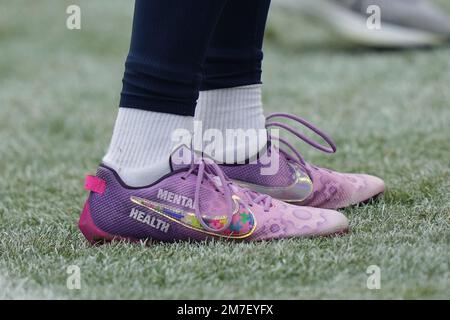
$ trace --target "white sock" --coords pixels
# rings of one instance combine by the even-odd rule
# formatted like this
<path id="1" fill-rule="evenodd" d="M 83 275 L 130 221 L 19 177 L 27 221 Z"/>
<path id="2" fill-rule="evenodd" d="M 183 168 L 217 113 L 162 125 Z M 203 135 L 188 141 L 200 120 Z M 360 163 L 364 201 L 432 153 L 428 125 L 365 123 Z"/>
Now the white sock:
<path id="1" fill-rule="evenodd" d="M 171 138 L 172 132 L 177 129 L 184 129 L 192 131 L 193 123 L 193 118 L 189 116 L 185 116 L 155 112 L 131 108 L 119 108 L 111 142 L 107 153 L 103 159 L 103 163 L 115 170 L 127 185 L 137 187 L 147 185 L 152 183 L 164 175 L 170 172 L 169 157 L 175 145 Z"/>
<path id="2" fill-rule="evenodd" d="M 219 162 L 232 163 L 239 163 L 254 156 L 265 147 L 267 141 L 267 137 L 265 129 L 265 117 L 263 113 L 262 98 L 262 84 L 251 85 L 229 88 L 205 91 L 201 91 L 197 104 L 195 115 L 195 121 L 202 121 L 202 126 L 203 132 L 208 129 L 213 128 L 221 131 L 225 140 L 226 129 L 256 129 L 259 133 L 258 148 L 253 150 L 246 148 L 246 152 L 238 152 L 235 150 L 226 150 L 226 152 L 232 152 L 235 156 L 232 162 L 226 160 L 221 152 L 214 154 L 207 154 Z M 238 150 L 241 146 L 235 146 Z"/>

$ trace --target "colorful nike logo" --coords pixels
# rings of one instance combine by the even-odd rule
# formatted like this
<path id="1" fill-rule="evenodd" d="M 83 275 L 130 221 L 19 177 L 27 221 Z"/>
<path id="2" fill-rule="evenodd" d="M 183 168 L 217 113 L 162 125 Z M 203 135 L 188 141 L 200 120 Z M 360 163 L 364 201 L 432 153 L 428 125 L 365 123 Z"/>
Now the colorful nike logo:
<path id="1" fill-rule="evenodd" d="M 303 201 L 309 197 L 313 191 L 313 185 L 312 181 L 308 175 L 295 165 L 290 163 L 290 165 L 293 171 L 293 181 L 294 181 L 291 185 L 284 187 L 271 187 L 254 184 L 238 180 L 233 180 L 238 184 L 244 187 L 255 191 L 263 194 L 267 194 L 275 198 L 285 202 L 298 202 Z"/>
<path id="2" fill-rule="evenodd" d="M 256 220 L 253 213 L 239 204 L 239 199 L 237 196 L 233 196 L 235 207 L 232 220 L 228 229 L 220 233 L 215 233 L 204 229 L 195 214 L 196 213 L 176 209 L 167 205 L 131 195 L 130 199 L 133 203 L 150 210 L 155 213 L 164 217 L 185 227 L 216 237 L 236 239 L 242 239 L 251 235 L 256 230 Z M 213 217 L 205 215 L 203 218 L 205 223 L 212 228 L 221 229 L 227 222 L 227 216 L 217 216 Z"/>

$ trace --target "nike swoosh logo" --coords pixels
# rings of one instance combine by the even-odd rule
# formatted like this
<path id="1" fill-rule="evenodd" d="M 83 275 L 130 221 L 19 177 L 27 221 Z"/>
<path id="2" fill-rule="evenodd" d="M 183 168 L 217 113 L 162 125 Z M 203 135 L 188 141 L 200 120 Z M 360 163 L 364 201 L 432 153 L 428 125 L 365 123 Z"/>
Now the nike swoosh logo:
<path id="1" fill-rule="evenodd" d="M 313 191 L 313 184 L 311 179 L 308 175 L 295 165 L 290 163 L 290 165 L 293 170 L 293 182 L 290 186 L 275 187 L 271 187 L 254 184 L 238 180 L 233 179 L 233 181 L 242 186 L 248 188 L 257 192 L 269 195 L 274 198 L 281 200 L 285 202 L 298 202 L 303 201 L 309 197 Z"/>
<path id="2" fill-rule="evenodd" d="M 233 198 L 235 206 L 232 221 L 228 229 L 220 233 L 215 233 L 204 229 L 200 223 L 194 212 L 179 210 L 167 205 L 142 198 L 134 196 L 130 196 L 130 201 L 135 204 L 150 210 L 155 213 L 164 217 L 187 228 L 201 232 L 216 237 L 232 239 L 241 239 L 249 237 L 256 230 L 256 220 L 254 214 L 250 210 L 242 209 L 238 201 L 238 197 L 234 195 Z M 217 227 L 218 229 L 227 222 L 227 216 L 217 216 L 213 217 L 209 216 L 203 216 L 204 222 L 213 227 Z"/>

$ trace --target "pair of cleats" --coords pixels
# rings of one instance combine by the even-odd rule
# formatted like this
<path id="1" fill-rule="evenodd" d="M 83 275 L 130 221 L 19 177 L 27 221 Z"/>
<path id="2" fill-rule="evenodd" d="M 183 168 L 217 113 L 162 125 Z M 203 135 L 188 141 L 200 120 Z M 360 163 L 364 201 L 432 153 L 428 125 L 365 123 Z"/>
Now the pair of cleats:
<path id="1" fill-rule="evenodd" d="M 440 45 L 450 41 L 450 19 L 444 9 L 427 0 L 277 0 L 273 3 L 278 3 L 291 9 L 299 8 L 301 12 L 317 19 L 330 27 L 334 33 L 344 39 L 357 44 L 374 47 L 387 48 L 404 48 Z"/>
<path id="2" fill-rule="evenodd" d="M 278 156 L 279 168 L 273 175 L 263 175 L 261 170 L 264 166 L 259 160 L 252 164 L 232 165 L 218 165 L 210 159 L 193 154 L 189 148 L 181 147 L 170 156 L 171 172 L 150 185 L 138 188 L 127 186 L 115 171 L 101 164 L 95 176 L 87 176 L 85 186 L 90 193 L 82 212 L 79 223 L 80 229 L 89 242 L 94 243 L 121 240 L 136 242 L 149 240 L 166 242 L 183 241 L 202 241 L 212 239 L 221 239 L 252 241 L 300 237 L 328 236 L 347 232 L 349 227 L 347 217 L 335 210 L 367 201 L 384 192 L 384 181 L 371 175 L 339 173 L 307 163 L 289 142 L 281 138 L 274 139 L 269 136 L 269 146 L 268 151 Z M 275 114 L 267 117 L 267 127 L 283 128 L 314 147 L 325 152 L 335 152 L 336 148 L 331 139 L 303 119 L 288 114 Z M 287 118 L 304 125 L 322 137 L 330 145 L 326 147 L 308 138 L 287 124 L 274 121 L 275 118 Z M 187 155 L 191 159 L 190 164 L 180 166 L 178 157 Z"/>

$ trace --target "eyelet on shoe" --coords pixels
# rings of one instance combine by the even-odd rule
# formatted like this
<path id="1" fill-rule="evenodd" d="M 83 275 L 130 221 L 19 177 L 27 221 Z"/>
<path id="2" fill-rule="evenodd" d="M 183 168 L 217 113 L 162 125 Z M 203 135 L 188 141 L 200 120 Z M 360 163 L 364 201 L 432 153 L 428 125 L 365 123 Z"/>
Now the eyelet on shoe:
<path id="1" fill-rule="evenodd" d="M 184 177 L 179 177 L 183 180 L 186 180 L 186 178 Z"/>

